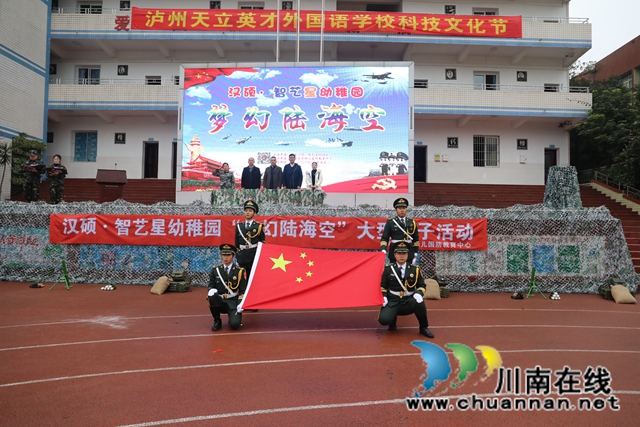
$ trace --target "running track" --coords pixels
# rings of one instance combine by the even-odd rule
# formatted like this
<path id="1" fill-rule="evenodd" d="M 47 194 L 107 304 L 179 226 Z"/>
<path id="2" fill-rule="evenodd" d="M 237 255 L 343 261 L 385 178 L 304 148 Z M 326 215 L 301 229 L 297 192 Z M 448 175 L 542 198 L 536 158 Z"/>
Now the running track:
<path id="1" fill-rule="evenodd" d="M 0 286 L 0 426 L 140 426 L 168 425 L 190 427 L 229 425 L 268 426 L 563 426 L 637 426 L 640 422 L 640 316 L 639 305 L 618 305 L 594 295 L 563 295 L 560 301 L 545 300 L 540 296 L 515 302 L 506 294 L 453 293 L 449 299 L 426 301 L 435 344 L 461 343 L 473 348 L 483 344 L 498 349 L 505 367 L 533 368 L 537 365 L 555 371 L 566 367 L 583 372 L 589 367 L 606 366 L 612 377 L 611 391 L 619 400 L 620 410 L 582 411 L 408 411 L 404 401 L 420 383 L 425 370 L 419 350 L 410 342 L 427 339 L 417 334 L 417 321 L 412 317 L 400 317 L 395 334 L 377 324 L 377 309 L 245 313 L 242 330 L 230 331 L 223 316 L 223 330 L 213 334 L 203 287 L 184 294 L 151 295 L 145 286 L 119 286 L 115 292 L 100 291 L 100 285 L 76 285 L 69 291 L 59 284 L 53 289 L 30 289 L 27 283 L 3 282 Z M 441 396 L 454 398 L 473 394 L 495 398 L 496 373 L 485 382 L 478 381 L 485 360 L 478 354 L 480 369 L 458 388 L 437 388 Z M 570 398 L 591 397 L 590 393 Z"/>

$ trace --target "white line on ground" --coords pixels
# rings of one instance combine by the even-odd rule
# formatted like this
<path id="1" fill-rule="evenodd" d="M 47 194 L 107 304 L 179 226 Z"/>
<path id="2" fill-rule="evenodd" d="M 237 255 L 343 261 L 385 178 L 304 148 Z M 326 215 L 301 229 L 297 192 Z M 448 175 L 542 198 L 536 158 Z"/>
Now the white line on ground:
<path id="1" fill-rule="evenodd" d="M 120 427 L 150 427 L 169 424 L 177 424 L 198 421 L 202 421 L 225 418 L 231 418 L 247 416 L 262 415 L 278 413 L 315 410 L 370 406 L 396 404 L 404 404 L 405 398 L 395 399 L 372 401 L 352 402 L 318 405 L 312 405 L 293 407 L 277 408 L 249 411 L 189 417 L 132 424 L 117 426 Z M 496 397 L 503 398 L 514 396 L 514 394 L 477 394 L 475 398 L 492 398 Z M 639 395 L 640 391 L 630 390 L 621 390 L 611 393 L 615 395 Z M 460 399 L 465 398 L 470 399 L 472 395 L 456 395 L 454 396 L 438 396 L 438 398 Z"/>
<path id="2" fill-rule="evenodd" d="M 104 372 L 99 373 L 57 377 L 2 384 L 0 384 L 0 388 L 4 388 L 34 384 L 79 379 L 121 375 L 174 371 L 208 368 L 216 368 L 236 366 L 260 365 L 285 363 L 339 360 L 368 359 L 398 357 L 420 357 L 419 352 L 414 353 L 363 355 L 331 356 L 267 360 L 260 360 L 214 364 L 193 365 L 131 370 Z M 500 353 L 556 352 L 593 353 L 618 354 L 640 354 L 640 351 L 585 349 L 525 349 L 523 350 L 501 350 Z"/>
<path id="3" fill-rule="evenodd" d="M 589 310 L 569 309 L 534 309 L 512 308 L 428 308 L 428 312 L 446 312 L 469 311 L 480 311 L 497 312 L 501 311 L 536 312 L 573 313 L 606 314 L 627 314 L 640 315 L 640 311 Z M 379 309 L 370 310 L 366 309 L 356 310 L 341 310 L 329 309 L 327 310 L 302 310 L 280 311 L 261 311 L 258 313 L 251 313 L 250 316 L 278 315 L 279 314 L 295 314 L 299 315 L 303 314 L 326 313 L 336 314 L 337 313 L 378 313 Z M 64 324 L 93 323 L 93 318 L 87 319 L 72 319 L 53 322 L 34 323 L 13 325 L 0 325 L 0 329 L 24 327 L 29 327 L 52 326 Z M 123 320 L 165 319 L 188 318 L 204 317 L 211 318 L 210 314 L 181 315 L 155 316 L 144 316 L 132 317 L 118 316 Z"/>
<path id="4" fill-rule="evenodd" d="M 114 339 L 85 341 L 24 346 L 3 348 L 0 348 L 0 352 L 68 346 L 120 342 L 162 339 L 178 339 L 208 337 L 208 338 L 226 336 L 241 336 L 258 334 L 262 335 L 267 334 L 311 333 L 318 332 L 336 332 L 359 331 L 375 331 L 381 329 L 378 327 L 373 327 L 369 328 L 344 328 L 293 330 L 230 332 L 228 333 L 215 333 L 180 335 L 124 338 Z M 432 326 L 432 328 L 441 329 L 482 328 L 567 328 L 609 329 L 629 331 L 640 330 L 640 327 L 606 326 L 576 325 L 551 325 L 532 324 L 528 325 L 447 325 Z M 400 327 L 397 329 L 416 329 L 413 327 Z"/>

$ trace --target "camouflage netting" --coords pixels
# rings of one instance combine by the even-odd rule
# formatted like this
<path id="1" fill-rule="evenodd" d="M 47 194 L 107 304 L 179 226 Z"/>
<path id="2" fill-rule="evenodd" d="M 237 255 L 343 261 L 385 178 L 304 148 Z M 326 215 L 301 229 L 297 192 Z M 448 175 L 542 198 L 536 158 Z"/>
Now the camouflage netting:
<path id="1" fill-rule="evenodd" d="M 409 208 L 409 216 L 417 218 L 442 218 L 461 219 L 488 218 L 488 251 L 421 251 L 421 264 L 427 276 L 435 275 L 446 280 L 451 290 L 474 292 L 511 292 L 528 290 L 532 266 L 537 268 L 536 283 L 544 292 L 593 293 L 610 277 L 620 277 L 633 291 L 640 282 L 640 278 L 635 272 L 620 221 L 613 217 L 605 207 L 556 209 L 538 205 L 518 205 L 505 209 L 484 209 L 452 206 L 440 207 L 426 206 Z M 188 270 L 194 285 L 207 285 L 210 268 L 220 261 L 217 249 L 206 247 L 137 246 L 119 245 L 55 245 L 49 243 L 49 214 L 106 214 L 243 216 L 243 207 L 215 206 L 199 201 L 185 206 L 164 202 L 149 206 L 119 201 L 101 204 L 86 202 L 52 205 L 44 203 L 0 202 L 0 280 L 54 282 L 60 275 L 61 260 L 66 260 L 71 281 L 78 283 L 151 284 L 160 276 L 182 267 Z M 282 203 L 262 203 L 259 215 L 350 217 L 389 217 L 393 210 L 365 205 L 356 208 L 323 206 L 305 207 Z M 575 172 L 560 168 L 553 173 L 569 174 Z M 560 192 L 558 197 L 568 199 L 566 193 Z M 548 198 L 555 197 L 552 190 Z"/>

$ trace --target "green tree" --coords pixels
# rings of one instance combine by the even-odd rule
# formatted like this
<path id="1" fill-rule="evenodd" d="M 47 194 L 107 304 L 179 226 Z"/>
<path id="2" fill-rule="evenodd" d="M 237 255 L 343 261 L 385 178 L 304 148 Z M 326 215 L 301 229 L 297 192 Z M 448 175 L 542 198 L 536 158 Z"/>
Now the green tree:
<path id="1" fill-rule="evenodd" d="M 640 157 L 640 148 L 638 140 L 638 134 L 640 119 L 639 97 L 637 89 L 632 89 L 622 86 L 619 77 L 615 77 L 602 81 L 590 82 L 577 80 L 576 83 L 590 86 L 593 96 L 593 105 L 586 120 L 577 125 L 571 132 L 571 164 L 581 170 L 598 167 L 606 167 L 608 174 L 617 179 L 629 185 L 637 186 L 635 175 L 638 175 L 637 161 Z"/>
<path id="2" fill-rule="evenodd" d="M 11 180 L 12 186 L 17 187 L 21 186 L 24 182 L 24 177 L 22 173 L 20 173 L 22 164 L 28 159 L 28 152 L 33 149 L 38 151 L 39 153 L 43 153 L 46 149 L 46 144 L 32 139 L 27 138 L 26 134 L 22 133 L 18 136 L 13 138 L 11 146 L 12 148 L 12 176 Z"/>
<path id="3" fill-rule="evenodd" d="M 0 181 L 0 202 L 2 199 L 2 191 L 5 175 L 6 170 L 9 165 L 10 168 L 12 161 L 12 156 L 11 154 L 12 148 L 11 144 L 7 143 L 0 143 L 0 166 L 2 166 L 2 175 Z"/>

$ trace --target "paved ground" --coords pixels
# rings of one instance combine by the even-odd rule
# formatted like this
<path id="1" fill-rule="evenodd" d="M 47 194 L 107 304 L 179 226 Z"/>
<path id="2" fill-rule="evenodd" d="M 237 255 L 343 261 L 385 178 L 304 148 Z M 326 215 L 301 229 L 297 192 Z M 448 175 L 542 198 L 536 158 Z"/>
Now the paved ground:
<path id="1" fill-rule="evenodd" d="M 506 294 L 452 293 L 451 298 L 427 302 L 434 341 L 418 335 L 416 318 L 402 317 L 394 334 L 377 324 L 377 309 L 271 312 L 245 313 L 241 331 L 229 331 L 225 320 L 223 330 L 213 334 L 203 287 L 184 294 L 150 295 L 149 287 L 121 285 L 113 292 L 100 291 L 100 285 L 76 285 L 69 291 L 59 284 L 53 289 L 30 289 L 27 283 L 1 282 L 0 295 L 0 426 L 135 426 L 180 425 L 192 427 L 226 425 L 277 426 L 425 426 L 636 426 L 640 417 L 640 310 L 638 305 L 617 305 L 593 295 L 563 295 L 560 301 L 543 300 L 541 296 L 515 302 Z M 514 395 L 513 389 L 496 396 L 499 372 L 482 381 L 487 368 L 485 358 L 475 349 L 479 367 L 459 387 L 451 387 L 460 367 L 446 343 L 460 343 L 472 348 L 482 344 L 497 349 L 505 368 L 521 368 L 524 383 L 524 371 L 537 367 L 550 370 L 550 396 Z M 453 409 L 408 411 L 405 399 L 411 397 L 425 379 L 425 364 L 414 341 L 431 342 L 446 350 L 454 373 L 425 396 L 447 398 Z M 606 404 L 603 410 L 517 410 L 461 410 L 454 407 L 472 395 L 502 403 L 514 398 L 568 398 L 574 405 L 582 398 Z M 582 381 L 589 366 L 605 368 L 600 378 L 611 377 L 610 393 L 594 395 Z M 555 372 L 566 366 L 575 373 L 562 386 L 577 389 L 579 395 L 558 395 Z M 619 410 L 610 409 L 610 402 L 617 402 Z"/>

